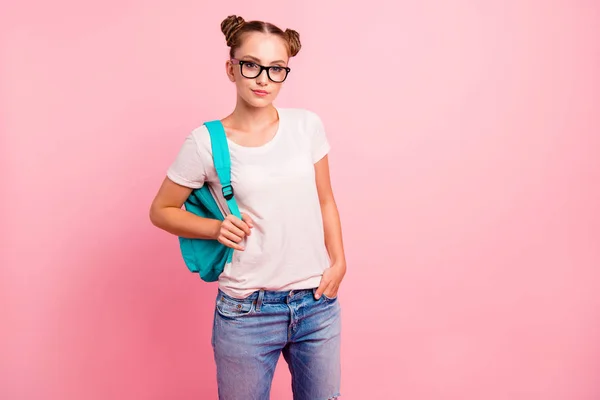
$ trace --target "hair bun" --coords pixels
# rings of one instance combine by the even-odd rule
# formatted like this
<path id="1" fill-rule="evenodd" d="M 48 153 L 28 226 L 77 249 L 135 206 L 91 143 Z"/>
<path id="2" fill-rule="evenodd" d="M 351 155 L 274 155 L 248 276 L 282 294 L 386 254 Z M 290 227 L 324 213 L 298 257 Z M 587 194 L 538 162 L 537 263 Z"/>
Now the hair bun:
<path id="1" fill-rule="evenodd" d="M 294 30 L 290 29 L 285 29 L 285 33 L 288 39 L 290 50 L 290 56 L 293 57 L 297 55 L 301 48 L 300 36 L 298 32 Z"/>
<path id="2" fill-rule="evenodd" d="M 237 31 L 244 25 L 245 21 L 242 17 L 234 15 L 230 15 L 222 21 L 221 26 L 221 31 L 225 36 L 228 46 L 232 45 L 231 41 Z"/>

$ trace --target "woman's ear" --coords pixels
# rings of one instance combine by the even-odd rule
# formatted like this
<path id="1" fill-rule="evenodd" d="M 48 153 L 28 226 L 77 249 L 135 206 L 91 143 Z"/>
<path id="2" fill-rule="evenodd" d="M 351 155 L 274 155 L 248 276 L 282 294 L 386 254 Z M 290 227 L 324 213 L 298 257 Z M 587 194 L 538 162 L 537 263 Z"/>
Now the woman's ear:
<path id="1" fill-rule="evenodd" d="M 226 63 L 226 73 L 228 77 L 231 82 L 235 82 L 234 66 L 231 61 L 232 60 L 227 60 Z"/>

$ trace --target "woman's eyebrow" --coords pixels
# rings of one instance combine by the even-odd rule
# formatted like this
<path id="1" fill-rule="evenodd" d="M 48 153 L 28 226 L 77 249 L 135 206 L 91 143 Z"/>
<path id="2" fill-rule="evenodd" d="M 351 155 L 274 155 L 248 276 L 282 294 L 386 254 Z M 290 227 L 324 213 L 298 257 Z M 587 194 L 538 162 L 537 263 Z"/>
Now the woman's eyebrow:
<path id="1" fill-rule="evenodd" d="M 250 55 L 246 55 L 240 58 L 243 60 L 249 60 L 260 64 L 262 61 L 258 58 Z M 271 64 L 284 64 L 285 66 L 285 61 L 283 60 L 277 60 L 270 63 Z"/>
<path id="2" fill-rule="evenodd" d="M 262 61 L 258 58 L 253 56 L 248 55 L 244 55 L 246 56 L 241 57 L 241 59 L 254 61 L 255 62 L 259 63 Z"/>

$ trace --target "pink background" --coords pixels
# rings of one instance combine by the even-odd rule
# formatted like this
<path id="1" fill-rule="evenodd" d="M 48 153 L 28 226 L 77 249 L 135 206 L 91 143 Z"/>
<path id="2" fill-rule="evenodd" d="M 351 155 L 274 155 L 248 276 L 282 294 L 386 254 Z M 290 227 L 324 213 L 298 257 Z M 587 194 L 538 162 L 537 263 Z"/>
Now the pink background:
<path id="1" fill-rule="evenodd" d="M 294 69 L 277 105 L 310 108 L 323 116 L 332 144 L 332 176 L 343 220 L 349 268 L 340 296 L 344 308 L 343 391 L 345 399 L 478 400 L 590 400 L 600 398 L 600 72 L 600 3 L 592 1 L 379 1 L 357 2 L 304 1 L 256 2 L 144 1 L 94 1 L 13 2 L 0 12 L 0 106 L 2 193 L 0 399 L 216 399 L 210 336 L 215 286 L 204 284 L 188 272 L 180 259 L 176 239 L 150 225 L 147 207 L 186 134 L 206 119 L 225 116 L 234 106 L 234 89 L 223 74 L 227 49 L 218 24 L 228 13 L 268 20 L 300 31 L 304 48 L 290 66 Z M 289 375 L 281 361 L 274 382 L 273 399 L 290 399 Z"/>

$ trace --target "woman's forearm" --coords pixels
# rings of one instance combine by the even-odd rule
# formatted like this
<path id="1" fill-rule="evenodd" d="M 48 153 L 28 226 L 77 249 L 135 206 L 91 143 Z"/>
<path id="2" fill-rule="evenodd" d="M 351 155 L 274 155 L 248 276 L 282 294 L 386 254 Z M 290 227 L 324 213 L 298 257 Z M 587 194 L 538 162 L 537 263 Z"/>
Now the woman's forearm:
<path id="1" fill-rule="evenodd" d="M 221 224 L 221 220 L 204 218 L 191 213 L 183 209 L 174 207 L 164 207 L 150 210 L 150 221 L 157 227 L 177 236 L 194 239 L 217 239 L 219 235 Z"/>
<path id="2" fill-rule="evenodd" d="M 326 247 L 333 265 L 341 266 L 345 268 L 346 262 L 344 251 L 341 224 L 340 218 L 336 203 L 332 198 L 321 204 L 323 220 L 325 241 Z"/>

